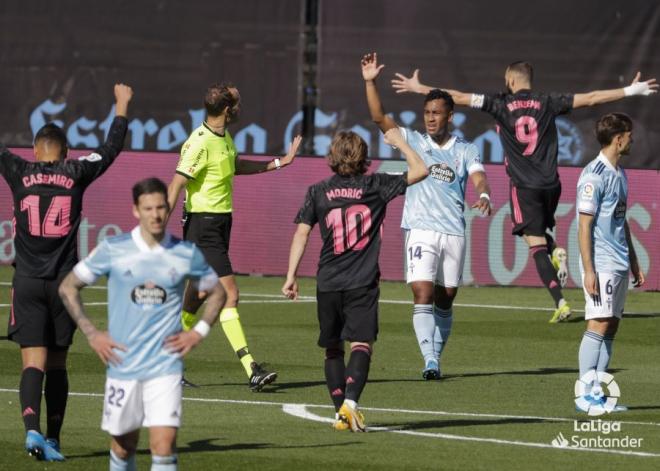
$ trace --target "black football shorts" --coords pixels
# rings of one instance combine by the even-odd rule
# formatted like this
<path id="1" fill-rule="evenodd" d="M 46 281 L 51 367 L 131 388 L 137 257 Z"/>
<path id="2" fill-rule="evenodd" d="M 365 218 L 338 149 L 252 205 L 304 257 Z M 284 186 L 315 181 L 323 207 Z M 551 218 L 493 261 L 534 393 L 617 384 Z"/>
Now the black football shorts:
<path id="1" fill-rule="evenodd" d="M 561 192 L 561 184 L 559 183 L 554 187 L 547 189 L 534 189 L 517 187 L 510 183 L 510 203 L 511 217 L 513 225 L 512 234 L 520 236 L 524 235 L 537 236 L 544 236 L 547 229 L 552 229 L 555 225 L 555 220 L 554 215 L 557 208 Z"/>
<path id="2" fill-rule="evenodd" d="M 233 274 L 232 266 L 228 255 L 232 221 L 232 213 L 189 213 L 188 218 L 184 226 L 184 239 L 192 242 L 196 244 L 203 254 L 207 262 L 214 270 L 219 277 L 229 276 Z"/>

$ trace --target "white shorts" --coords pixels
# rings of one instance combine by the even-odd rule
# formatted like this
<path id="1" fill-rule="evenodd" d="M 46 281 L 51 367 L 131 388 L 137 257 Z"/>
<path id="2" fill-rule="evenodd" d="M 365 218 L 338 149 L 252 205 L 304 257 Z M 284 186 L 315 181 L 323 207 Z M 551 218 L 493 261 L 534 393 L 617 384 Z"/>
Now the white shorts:
<path id="1" fill-rule="evenodd" d="M 610 273 L 597 273 L 597 279 L 600 296 L 593 297 L 583 288 L 585 299 L 585 320 L 600 318 L 616 317 L 621 319 L 623 314 L 624 306 L 627 295 L 628 287 L 628 277 Z M 584 273 L 582 273 L 582 280 L 584 280 Z"/>
<path id="2" fill-rule="evenodd" d="M 451 235 L 428 230 L 413 229 L 405 231 L 406 251 L 406 279 L 408 284 L 417 281 L 430 281 L 445 287 L 458 287 L 462 278 L 465 256 L 465 238 L 461 236 Z"/>
<path id="3" fill-rule="evenodd" d="M 161 426 L 180 427 L 182 394 L 181 383 L 182 374 L 172 374 L 143 381 L 137 380 L 122 380 L 107 377 L 106 381 L 102 424 L 101 429 L 108 432 L 113 436 L 120 436 L 143 427 Z"/>

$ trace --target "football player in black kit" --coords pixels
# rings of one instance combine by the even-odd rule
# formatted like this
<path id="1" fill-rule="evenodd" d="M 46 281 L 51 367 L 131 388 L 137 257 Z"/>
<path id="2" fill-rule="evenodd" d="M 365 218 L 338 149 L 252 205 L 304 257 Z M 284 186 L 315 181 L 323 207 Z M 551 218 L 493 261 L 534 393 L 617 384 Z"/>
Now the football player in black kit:
<path id="1" fill-rule="evenodd" d="M 8 338 L 20 345 L 23 366 L 19 389 L 20 405 L 26 432 L 25 449 L 39 460 L 63 461 L 59 441 L 68 395 L 68 380 L 66 366 L 67 351 L 72 342 L 75 326 L 58 296 L 58 285 L 78 261 L 77 250 L 78 229 L 81 219 L 83 193 L 90 184 L 108 169 L 122 149 L 127 129 L 127 106 L 132 97 L 132 88 L 118 83 L 114 88 L 116 103 L 116 114 L 105 143 L 90 154 L 74 160 L 67 160 L 67 140 L 64 131 L 53 123 L 46 124 L 37 132 L 34 142 L 35 162 L 25 160 L 11 153 L 4 145 L 0 144 L 0 173 L 10 187 L 13 199 L 15 226 L 15 252 L 11 310 L 9 319 Z M 43 378 L 47 412 L 47 433 L 45 437 L 41 434 L 40 411 Z"/>
<path id="2" fill-rule="evenodd" d="M 655 79 L 640 81 L 639 71 L 629 86 L 617 89 L 601 90 L 584 93 L 545 93 L 532 91 L 533 71 L 531 63 L 519 61 L 509 65 L 505 72 L 506 93 L 482 94 L 445 89 L 452 97 L 457 105 L 464 105 L 487 112 L 496 120 L 501 143 L 504 150 L 506 169 L 510 179 L 510 206 L 513 225 L 512 234 L 523 237 L 535 262 L 538 274 L 553 298 L 556 308 L 549 323 L 559 322 L 569 318 L 571 311 L 561 291 L 568 279 L 565 248 L 557 247 L 548 231 L 555 226 L 554 216 L 561 192 L 561 185 L 557 171 L 558 142 L 555 118 L 559 115 L 569 113 L 572 109 L 606 103 L 637 95 L 647 96 L 657 92 L 658 86 Z M 420 84 L 418 69 L 409 78 L 397 73 L 391 84 L 399 92 L 412 92 L 427 94 L 433 87 Z"/>
<path id="3" fill-rule="evenodd" d="M 309 187 L 302 207 L 294 221 L 298 226 L 291 245 L 287 278 L 282 290 L 283 294 L 292 300 L 298 297 L 296 274 L 313 226 L 318 222 L 323 242 L 317 274 L 317 311 L 320 327 L 319 346 L 325 349 L 325 368 L 326 382 L 336 410 L 335 430 L 365 431 L 364 417 L 356 405 L 367 380 L 373 344 L 376 340 L 378 329 L 379 268 L 378 259 L 381 243 L 381 226 L 385 217 L 387 203 L 396 197 L 405 193 L 407 186 L 422 180 L 429 174 L 423 161 L 402 137 L 398 127 L 385 132 L 386 142 L 400 149 L 408 162 L 408 172 L 401 175 L 391 175 L 380 173 L 365 175 L 370 163 L 367 159 L 367 144 L 354 132 L 340 132 L 333 139 L 327 161 L 335 175 Z M 351 353 L 348 364 L 344 364 L 344 340 L 350 343 Z"/>

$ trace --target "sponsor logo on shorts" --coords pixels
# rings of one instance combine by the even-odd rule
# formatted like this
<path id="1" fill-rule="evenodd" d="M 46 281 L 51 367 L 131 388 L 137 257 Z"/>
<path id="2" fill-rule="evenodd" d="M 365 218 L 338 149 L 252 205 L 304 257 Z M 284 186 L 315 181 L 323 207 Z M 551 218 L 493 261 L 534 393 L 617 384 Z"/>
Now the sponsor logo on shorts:
<path id="1" fill-rule="evenodd" d="M 167 294 L 165 289 L 148 280 L 145 284 L 135 287 L 131 293 L 131 298 L 134 303 L 140 305 L 147 306 L 160 305 L 164 304 L 167 298 Z"/>
<path id="2" fill-rule="evenodd" d="M 454 171 L 450 166 L 445 163 L 431 165 L 429 169 L 431 178 L 438 180 L 448 183 L 453 183 L 456 179 L 456 175 Z"/>

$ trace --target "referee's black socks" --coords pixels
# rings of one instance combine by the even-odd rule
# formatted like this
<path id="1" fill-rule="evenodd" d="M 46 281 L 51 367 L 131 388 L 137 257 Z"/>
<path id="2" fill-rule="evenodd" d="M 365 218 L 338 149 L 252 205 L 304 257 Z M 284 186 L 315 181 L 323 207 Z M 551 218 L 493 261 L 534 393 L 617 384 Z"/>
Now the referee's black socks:
<path id="1" fill-rule="evenodd" d="M 19 391 L 19 395 L 21 407 L 21 411 L 26 431 L 30 430 L 34 430 L 41 433 L 40 424 L 40 412 L 42 393 L 42 385 L 44 376 L 44 372 L 37 368 L 29 367 L 22 370 Z"/>

